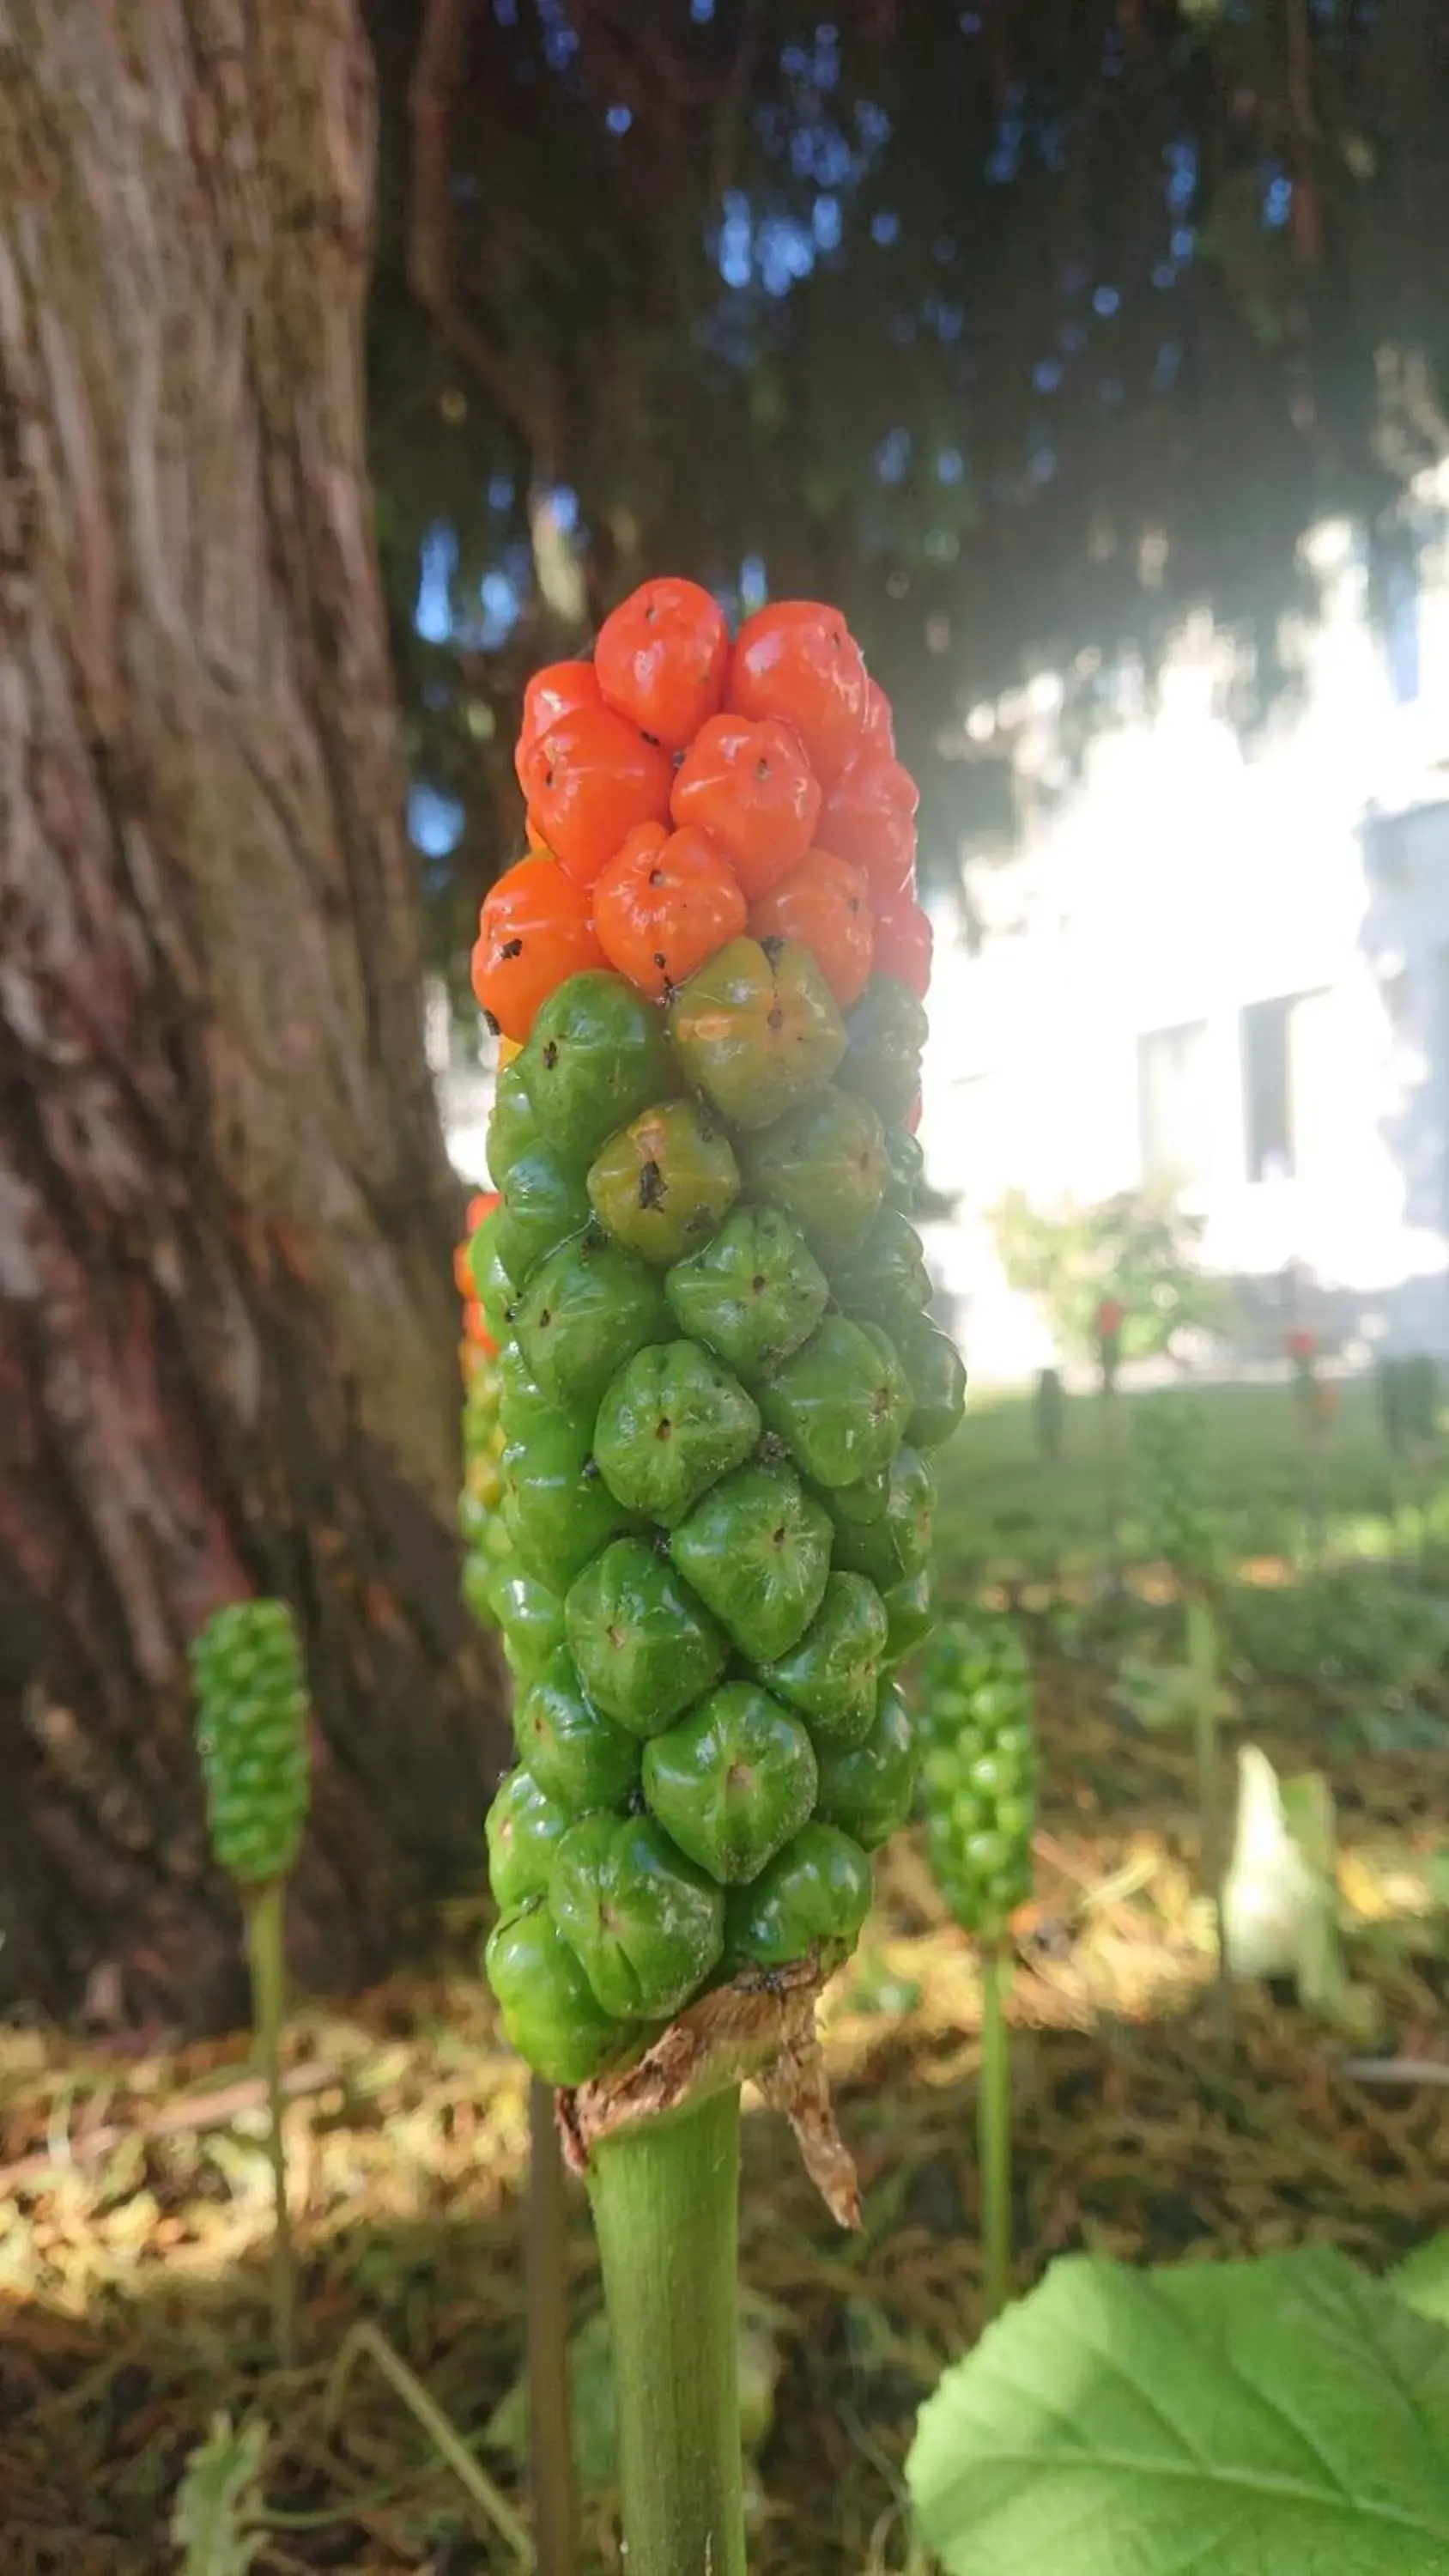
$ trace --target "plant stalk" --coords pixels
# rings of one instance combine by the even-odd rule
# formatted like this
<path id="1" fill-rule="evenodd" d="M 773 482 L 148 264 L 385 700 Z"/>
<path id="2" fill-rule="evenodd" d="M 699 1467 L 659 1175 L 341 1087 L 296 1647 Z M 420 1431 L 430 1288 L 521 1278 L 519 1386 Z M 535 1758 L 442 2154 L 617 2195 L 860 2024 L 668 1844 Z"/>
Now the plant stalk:
<path id="1" fill-rule="evenodd" d="M 539 2576 L 575 2576 L 578 2557 L 577 2513 L 573 2471 L 569 2395 L 566 2208 L 563 2168 L 555 2123 L 553 2088 L 535 2078 L 530 2089 L 530 2159 L 527 2220 L 527 2282 L 530 2461 L 534 2530 Z"/>
<path id="2" fill-rule="evenodd" d="M 1232 1994 L 1224 1935 L 1223 1890 L 1226 1871 L 1221 1795 L 1217 1719 L 1219 1652 L 1217 1621 L 1213 1603 L 1206 1591 L 1191 1590 L 1186 1605 L 1188 1664 L 1193 1677 L 1193 1713 L 1199 1819 L 1201 1828 L 1204 1875 L 1214 1911 L 1217 1952 L 1213 2012 L 1219 2038 L 1229 2045 L 1233 2026 Z"/>
<path id="3" fill-rule="evenodd" d="M 1122 1537 L 1122 1448 L 1120 1403 L 1114 1379 L 1104 1376 L 1099 1391 L 1103 1517 L 1108 1598 L 1115 1607 L 1121 1604 L 1124 1583 Z"/>
<path id="4" fill-rule="evenodd" d="M 735 2085 L 682 2112 L 628 2127 L 592 2149 L 589 2180 L 612 2340 L 628 2576 L 746 2576 L 738 2380 L 737 2262 L 740 2106 Z"/>
<path id="5" fill-rule="evenodd" d="M 1003 2004 L 1011 1970 L 1003 1941 L 994 1939 L 982 1945 L 980 1964 L 982 1996 L 981 2051 L 978 2098 L 978 2131 L 987 2312 L 988 2323 L 1000 2315 L 1012 2296 L 1012 2116 L 1010 2042 Z"/>
<path id="6" fill-rule="evenodd" d="M 267 2094 L 267 2149 L 273 2177 L 274 2229 L 271 2269 L 274 2334 L 280 2365 L 288 2370 L 295 2362 L 295 2309 L 294 2264 L 288 2204 L 281 2071 L 281 2040 L 285 2017 L 284 1886 L 281 1880 L 246 1893 L 245 1902 L 254 2031 Z"/>

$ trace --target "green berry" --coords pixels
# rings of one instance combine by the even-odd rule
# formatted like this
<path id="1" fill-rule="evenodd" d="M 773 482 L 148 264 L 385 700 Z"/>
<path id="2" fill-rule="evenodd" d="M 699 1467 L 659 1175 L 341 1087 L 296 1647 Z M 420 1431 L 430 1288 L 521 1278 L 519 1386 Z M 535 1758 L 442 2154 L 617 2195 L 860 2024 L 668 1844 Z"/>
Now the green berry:
<path id="1" fill-rule="evenodd" d="M 574 1826 L 557 1847 L 550 1879 L 549 1906 L 552 1918 L 582 1966 L 596 2000 L 613 2016 L 630 2020 L 663 2021 L 681 2009 L 719 1960 L 723 1947 L 723 1899 L 720 1891 L 674 1844 L 653 1818 L 594 1816 Z"/>
<path id="2" fill-rule="evenodd" d="M 644 1753 L 643 1784 L 646 1801 L 679 1846 L 721 1886 L 748 1882 L 811 1815 L 818 1772 L 810 1737 L 799 1719 L 752 1683 L 733 1682 L 711 1691 L 674 1728 L 650 1741 Z"/>

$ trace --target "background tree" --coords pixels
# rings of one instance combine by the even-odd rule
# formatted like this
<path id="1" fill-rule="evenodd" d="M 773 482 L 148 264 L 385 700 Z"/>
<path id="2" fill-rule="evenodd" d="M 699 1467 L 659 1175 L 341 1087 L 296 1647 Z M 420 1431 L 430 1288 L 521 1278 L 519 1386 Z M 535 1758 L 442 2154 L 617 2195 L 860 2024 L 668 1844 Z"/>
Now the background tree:
<path id="1" fill-rule="evenodd" d="M 477 1853 L 497 1695 L 456 1599 L 456 1315 L 448 1260 L 461 1206 L 444 1154 L 421 1041 L 415 874 L 402 832 L 391 682 L 363 471 L 361 333 L 373 194 L 373 70 L 352 0 L 15 0 L 0 28 L 0 1772 L 0 1971 L 9 1990 L 60 2007 L 209 2016 L 240 1999 L 235 1911 L 209 1865 L 189 1719 L 185 1645 L 220 1601 L 254 1589 L 286 1595 L 303 1623 L 318 1727 L 315 1821 L 296 1886 L 297 1959 L 304 1974 L 354 1980 L 389 1965 L 410 1916 Z"/>
<path id="2" fill-rule="evenodd" d="M 370 0 L 384 75 L 384 238 L 372 323 L 373 450 L 383 496 L 383 553 L 438 956 L 457 963 L 486 877 L 514 850 L 519 815 L 506 755 L 523 670 L 552 639 L 576 637 L 643 570 L 676 565 L 747 605 L 762 585 L 838 596 L 893 691 L 939 866 L 954 867 L 962 833 L 1009 828 L 1009 778 L 999 753 L 962 733 L 964 710 L 1049 662 L 1065 675 L 1059 779 L 1083 735 L 1114 716 L 1123 660 L 1152 667 L 1185 606 L 1207 604 L 1242 640 L 1235 712 L 1249 722 L 1284 684 L 1283 614 L 1314 603 L 1298 540 L 1323 513 L 1348 512 L 1368 539 L 1378 606 L 1402 607 L 1415 552 L 1436 523 L 1411 486 L 1441 447 L 1449 165 L 1438 145 L 1449 100 L 1449 45 L 1435 0 L 919 0 L 631 0 L 431 0 L 426 11 Z"/>

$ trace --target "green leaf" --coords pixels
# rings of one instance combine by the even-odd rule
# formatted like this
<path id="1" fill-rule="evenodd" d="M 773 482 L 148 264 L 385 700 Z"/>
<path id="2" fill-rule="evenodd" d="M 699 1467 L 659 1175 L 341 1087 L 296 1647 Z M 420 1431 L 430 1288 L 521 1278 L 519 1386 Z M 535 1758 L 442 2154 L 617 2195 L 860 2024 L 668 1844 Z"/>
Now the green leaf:
<path id="1" fill-rule="evenodd" d="M 1058 2262 L 1039 2289 L 996 2323 L 923 2408 L 906 2476 L 923 2535 L 953 2576 L 1210 2576 L 1449 2576 L 1449 2334 L 1322 2248 L 1247 2263 L 1147 2273 L 1084 2257 Z"/>
<path id="2" fill-rule="evenodd" d="M 229 2415 L 217 2413 L 206 2440 L 191 2453 L 175 2501 L 171 2529 L 172 2542 L 184 2555 L 183 2576 L 248 2576 L 267 2536 L 260 2480 L 269 2438 L 268 2425 L 254 2417 L 234 2431 Z"/>
<path id="3" fill-rule="evenodd" d="M 1449 2327 L 1449 2232 L 1441 2232 L 1415 2251 L 1387 2277 L 1386 2286 L 1417 2313 L 1444 2327 Z"/>

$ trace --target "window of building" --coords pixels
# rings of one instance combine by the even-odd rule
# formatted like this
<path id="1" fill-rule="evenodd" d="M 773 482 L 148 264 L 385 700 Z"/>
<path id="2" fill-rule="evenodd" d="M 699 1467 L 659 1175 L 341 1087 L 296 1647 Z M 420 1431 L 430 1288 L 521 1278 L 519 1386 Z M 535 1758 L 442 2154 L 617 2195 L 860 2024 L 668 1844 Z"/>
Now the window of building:
<path id="1" fill-rule="evenodd" d="M 1247 1178 L 1256 1182 L 1315 1176 L 1332 1165 L 1334 1078 L 1330 996 L 1325 990 L 1274 998 L 1245 1007 L 1241 1016 Z"/>
<path id="2" fill-rule="evenodd" d="M 1207 1179 L 1210 1162 L 1210 1098 L 1206 1023 L 1198 1021 L 1148 1033 L 1138 1039 L 1138 1089 L 1141 1160 L 1144 1181 L 1172 1186 L 1190 1185 Z"/>

